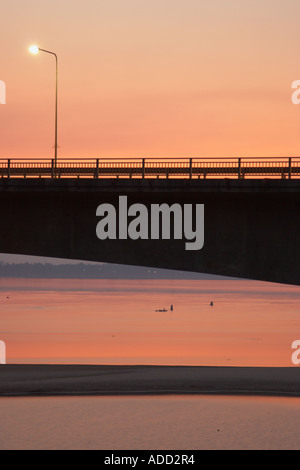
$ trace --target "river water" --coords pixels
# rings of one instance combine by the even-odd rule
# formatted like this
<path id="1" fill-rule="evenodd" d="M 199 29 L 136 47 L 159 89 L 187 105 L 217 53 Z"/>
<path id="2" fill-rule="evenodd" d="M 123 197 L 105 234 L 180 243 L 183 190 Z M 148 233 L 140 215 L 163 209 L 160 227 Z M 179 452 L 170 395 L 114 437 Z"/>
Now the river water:
<path id="1" fill-rule="evenodd" d="M 1 425 L 0 430 L 0 449 L 68 449 L 123 450 L 180 450 L 191 449 L 195 450 L 264 449 L 300 449 L 299 428 L 300 398 L 204 396 L 164 396 L 162 397 L 83 397 L 29 398 L 0 398 Z"/>
<path id="2" fill-rule="evenodd" d="M 261 282 L 245 281 L 132 280 L 48 280 L 0 279 L 0 340 L 5 341 L 7 350 L 7 363 L 155 364 L 186 365 L 292 366 L 291 358 L 293 341 L 299 339 L 300 313 L 300 288 Z M 155 312 L 165 308 L 167 312 Z"/>
<path id="3" fill-rule="evenodd" d="M 189 365 L 293 366 L 291 343 L 299 337 L 299 308 L 300 288 L 250 281 L 198 281 L 52 280 L 0 279 L 0 339 L 6 342 L 8 363 L 172 364 Z M 195 449 L 299 449 L 299 422 L 300 398 L 205 396 L 157 396 L 151 397 L 116 397 L 0 398 L 0 449 L 147 449 L 160 450 Z M 155 311 L 166 308 L 166 312 Z"/>

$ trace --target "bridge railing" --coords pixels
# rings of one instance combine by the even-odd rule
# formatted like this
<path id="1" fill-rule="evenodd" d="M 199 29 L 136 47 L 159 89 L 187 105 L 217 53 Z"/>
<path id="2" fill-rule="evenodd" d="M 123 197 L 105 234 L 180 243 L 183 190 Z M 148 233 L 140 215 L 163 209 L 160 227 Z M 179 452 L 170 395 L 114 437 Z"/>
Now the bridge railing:
<path id="1" fill-rule="evenodd" d="M 0 178 L 78 178 L 82 177 L 89 178 L 197 178 L 236 178 L 240 179 L 249 178 L 300 178 L 300 157 L 266 158 L 246 158 L 238 157 L 236 158 L 147 158 L 113 159 L 100 158 L 90 159 L 69 159 L 59 158 L 56 166 L 54 159 L 0 159 Z"/>

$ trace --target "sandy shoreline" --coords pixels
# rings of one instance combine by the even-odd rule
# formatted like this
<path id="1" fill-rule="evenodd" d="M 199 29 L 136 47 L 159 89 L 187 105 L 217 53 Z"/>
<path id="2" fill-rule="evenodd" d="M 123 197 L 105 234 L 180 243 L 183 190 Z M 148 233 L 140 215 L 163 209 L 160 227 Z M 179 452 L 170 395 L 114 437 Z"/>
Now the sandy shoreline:
<path id="1" fill-rule="evenodd" d="M 174 394 L 227 394 L 300 396 L 300 369 L 293 367 L 289 368 L 249 367 L 207 367 L 173 366 L 146 366 L 140 365 L 132 366 L 86 365 L 5 365 L 0 367 L 0 396 L 60 396 L 101 395 Z"/>

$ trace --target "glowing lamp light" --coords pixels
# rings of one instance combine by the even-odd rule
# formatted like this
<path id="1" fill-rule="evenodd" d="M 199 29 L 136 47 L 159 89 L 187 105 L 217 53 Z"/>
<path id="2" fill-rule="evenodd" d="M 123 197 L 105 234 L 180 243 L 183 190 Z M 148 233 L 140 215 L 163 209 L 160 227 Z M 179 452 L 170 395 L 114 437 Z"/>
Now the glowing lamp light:
<path id="1" fill-rule="evenodd" d="M 33 54 L 37 54 L 39 51 L 39 47 L 35 45 L 31 46 L 30 45 L 29 51 Z"/>

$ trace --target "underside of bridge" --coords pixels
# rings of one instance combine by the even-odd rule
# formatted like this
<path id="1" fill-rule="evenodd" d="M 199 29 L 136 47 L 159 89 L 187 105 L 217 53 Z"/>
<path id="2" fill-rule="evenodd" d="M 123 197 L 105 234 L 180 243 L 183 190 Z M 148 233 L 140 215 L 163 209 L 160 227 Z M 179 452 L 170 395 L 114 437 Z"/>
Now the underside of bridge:
<path id="1" fill-rule="evenodd" d="M 300 285 L 299 265 L 300 201 L 300 180 L 252 179 L 247 180 L 223 179 L 200 180 L 194 179 L 62 179 L 36 179 L 2 178 L 0 182 L 1 223 L 0 230 L 0 252 L 95 261 L 181 270 Z M 128 196 L 128 206 L 135 203 L 144 204 L 150 210 L 151 204 L 205 204 L 204 247 L 196 251 L 186 251 L 186 239 L 131 240 L 100 240 L 96 235 L 96 226 L 100 219 L 96 215 L 97 206 L 107 203 L 118 208 L 120 196 Z"/>

